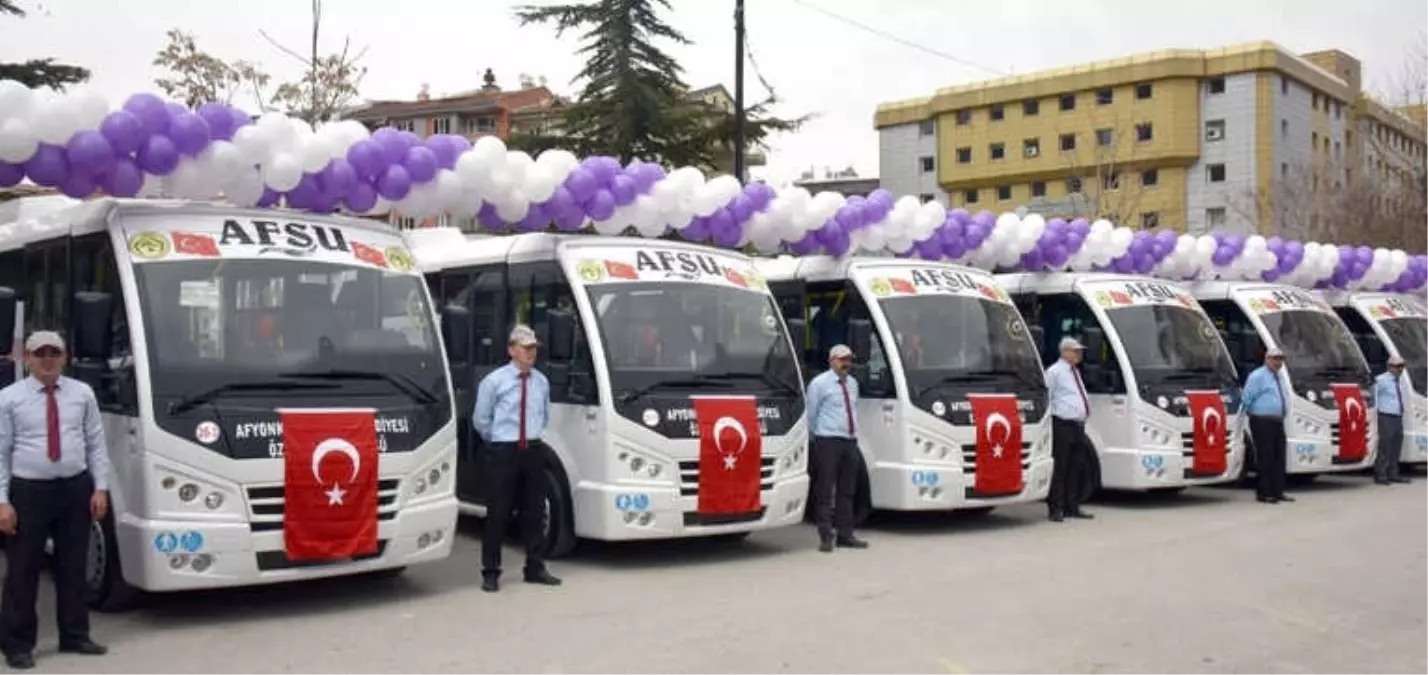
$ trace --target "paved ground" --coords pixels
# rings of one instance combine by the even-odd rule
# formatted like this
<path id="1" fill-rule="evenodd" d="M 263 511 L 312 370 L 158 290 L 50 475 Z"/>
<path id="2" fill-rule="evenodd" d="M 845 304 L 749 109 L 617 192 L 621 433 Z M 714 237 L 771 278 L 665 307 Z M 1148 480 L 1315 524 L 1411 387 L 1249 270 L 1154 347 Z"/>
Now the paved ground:
<path id="1" fill-rule="evenodd" d="M 880 519 L 864 531 L 872 549 L 819 554 L 807 526 L 755 535 L 741 545 L 710 542 L 600 547 L 552 567 L 567 583 L 557 590 L 525 586 L 510 578 L 499 596 L 478 589 L 478 543 L 468 532 L 452 559 L 387 582 L 338 581 L 303 586 L 164 597 L 129 615 L 95 617 L 95 637 L 111 645 L 112 655 L 99 660 L 55 654 L 51 608 L 44 607 L 39 669 L 50 672 L 494 672 L 1425 672 L 1425 599 L 1428 595 L 1428 479 L 1406 486 L 1375 487 L 1362 477 L 1344 477 L 1301 490 L 1297 504 L 1259 506 L 1245 490 L 1199 489 L 1172 498 L 1136 496 L 1093 506 L 1096 521 L 1051 524 L 1038 506 L 1013 507 L 986 517 L 901 517 Z"/>

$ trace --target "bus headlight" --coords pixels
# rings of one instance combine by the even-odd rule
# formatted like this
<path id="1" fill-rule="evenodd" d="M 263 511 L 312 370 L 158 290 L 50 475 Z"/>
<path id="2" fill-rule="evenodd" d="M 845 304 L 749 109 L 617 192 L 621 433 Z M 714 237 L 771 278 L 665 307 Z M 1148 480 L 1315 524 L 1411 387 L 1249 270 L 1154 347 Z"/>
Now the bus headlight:
<path id="1" fill-rule="evenodd" d="M 178 496 L 181 501 L 186 503 L 191 502 L 199 495 L 199 487 L 193 483 L 185 483 L 178 489 Z"/>
<path id="2" fill-rule="evenodd" d="M 452 465 L 449 460 L 444 459 L 426 469 L 417 471 L 410 483 L 411 487 L 411 493 L 413 497 L 424 497 L 442 494 L 451 486 L 452 481 L 449 477 Z"/>
<path id="3" fill-rule="evenodd" d="M 220 508 L 224 501 L 224 497 L 222 493 L 218 492 L 210 492 L 205 498 L 205 506 L 211 510 L 216 510 Z"/>

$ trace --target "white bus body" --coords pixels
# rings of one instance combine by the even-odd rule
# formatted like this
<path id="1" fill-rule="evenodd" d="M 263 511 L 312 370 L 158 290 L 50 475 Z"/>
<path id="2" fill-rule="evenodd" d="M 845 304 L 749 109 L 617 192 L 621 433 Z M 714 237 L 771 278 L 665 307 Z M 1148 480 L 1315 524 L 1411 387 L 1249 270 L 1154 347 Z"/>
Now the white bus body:
<path id="1" fill-rule="evenodd" d="M 801 382 L 789 335 L 765 284 L 754 274 L 751 259 L 739 253 L 662 240 L 537 233 L 507 236 L 464 236 L 452 227 L 410 231 L 406 236 L 440 306 L 463 428 L 457 492 L 464 512 L 485 515 L 480 443 L 469 427 L 478 380 L 507 362 L 506 336 L 514 323 L 531 324 L 543 342 L 536 365 L 551 379 L 550 421 L 543 438 L 553 452 L 547 462 L 543 546 L 549 556 L 569 554 L 579 539 L 623 540 L 742 534 L 800 522 L 809 485 Z M 699 512 L 700 442 L 693 406 L 695 397 L 749 397 L 757 402 L 762 448 L 759 511 L 731 516 Z"/>
<path id="2" fill-rule="evenodd" d="M 94 524 L 89 563 L 90 602 L 102 609 L 118 609 L 138 595 L 133 590 L 165 591 L 259 584 L 380 571 L 447 557 L 457 519 L 454 480 L 456 437 L 451 388 L 428 294 L 398 235 L 383 225 L 356 219 L 188 202 L 100 199 L 0 223 L 0 286 L 18 290 L 23 323 L 15 335 L 37 329 L 59 329 L 70 339 L 70 375 L 89 382 L 99 398 L 111 465 L 111 516 Z M 376 408 L 379 437 L 379 552 L 372 556 L 320 564 L 290 561 L 284 550 L 282 433 L 277 408 Z"/>
<path id="3" fill-rule="evenodd" d="M 1398 293 L 1329 291 L 1321 293 L 1353 334 L 1369 364 L 1370 372 L 1376 375 L 1385 371 L 1388 357 L 1396 356 L 1404 360 L 1409 386 L 1402 392 L 1404 409 L 1404 434 L 1400 462 L 1410 464 L 1428 464 L 1428 314 L 1423 297 Z"/>
<path id="4" fill-rule="evenodd" d="M 1232 481 L 1239 473 L 1244 446 L 1236 434 L 1227 433 L 1226 454 L 1220 472 L 1218 457 L 1197 467 L 1195 428 L 1187 391 L 1218 391 L 1229 419 L 1220 421 L 1226 431 L 1239 410 L 1240 394 L 1230 357 L 1208 317 L 1185 289 L 1176 283 L 1141 277 L 1096 273 L 1016 274 L 996 275 L 1016 303 L 1041 345 L 1042 363 L 1047 366 L 1059 359 L 1058 342 L 1065 336 L 1078 337 L 1086 346 L 1083 376 L 1091 411 L 1085 430 L 1097 450 L 1100 488 L 1132 491 L 1167 490 Z"/>
<path id="5" fill-rule="evenodd" d="M 1043 500 L 1049 490 L 1052 463 L 1045 381 L 1036 350 L 1014 305 L 988 273 L 959 265 L 884 258 L 783 257 L 755 263 L 778 299 L 785 318 L 805 321 L 807 336 L 801 354 L 807 379 L 828 368 L 827 353 L 834 344 L 851 344 L 856 358 L 854 373 L 861 385 L 856 419 L 862 463 L 856 500 L 860 518 L 872 510 L 990 510 L 996 506 Z M 977 431 L 967 394 L 1015 394 L 1021 419 L 1022 490 L 1009 494 L 984 495 L 977 491 Z"/>
<path id="6" fill-rule="evenodd" d="M 1354 471 L 1372 466 L 1376 442 L 1376 424 L 1372 401 L 1371 378 L 1367 363 L 1348 328 L 1324 299 L 1314 292 L 1290 286 L 1260 282 L 1230 281 L 1197 281 L 1188 287 L 1218 326 L 1235 360 L 1241 383 L 1262 363 L 1265 350 L 1276 346 L 1285 353 L 1284 379 L 1288 409 L 1285 422 L 1287 472 L 1308 478 L 1320 473 Z M 1339 440 L 1341 415 L 1333 384 L 1358 384 L 1366 409 L 1360 412 L 1366 418 L 1367 452 L 1360 461 L 1342 458 Z M 1247 463 L 1247 470 L 1254 470 L 1252 461 Z"/>

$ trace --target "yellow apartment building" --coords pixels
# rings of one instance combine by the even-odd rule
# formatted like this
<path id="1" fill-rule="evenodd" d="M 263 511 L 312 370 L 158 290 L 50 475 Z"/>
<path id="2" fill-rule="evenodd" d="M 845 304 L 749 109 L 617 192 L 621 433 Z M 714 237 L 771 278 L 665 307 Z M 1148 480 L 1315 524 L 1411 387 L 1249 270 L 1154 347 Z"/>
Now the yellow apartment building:
<path id="1" fill-rule="evenodd" d="M 1361 63 L 1338 49 L 1297 55 L 1270 41 L 1210 50 L 1171 50 L 946 88 L 926 98 L 881 104 L 874 116 L 880 139 L 880 185 L 898 195 L 911 194 L 952 207 L 999 212 L 1021 208 L 1049 216 L 1106 217 L 1128 226 L 1167 227 L 1199 234 L 1212 229 L 1275 232 L 1274 201 L 1291 199 L 1287 184 L 1312 180 L 1314 188 L 1326 190 L 1363 177 L 1422 167 L 1426 155 L 1422 108 L 1392 110 L 1366 97 L 1361 88 Z"/>

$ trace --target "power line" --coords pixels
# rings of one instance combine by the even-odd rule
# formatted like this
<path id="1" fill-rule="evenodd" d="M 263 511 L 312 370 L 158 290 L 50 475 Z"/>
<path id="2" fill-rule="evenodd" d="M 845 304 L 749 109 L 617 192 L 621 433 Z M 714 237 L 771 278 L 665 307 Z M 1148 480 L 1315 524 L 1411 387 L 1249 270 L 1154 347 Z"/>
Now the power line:
<path id="1" fill-rule="evenodd" d="M 966 66 L 994 74 L 1004 76 L 1010 74 L 1004 71 L 979 64 L 905 39 L 862 23 L 858 21 L 802 0 L 790 0 L 794 3 L 883 38 L 913 49 Z"/>

